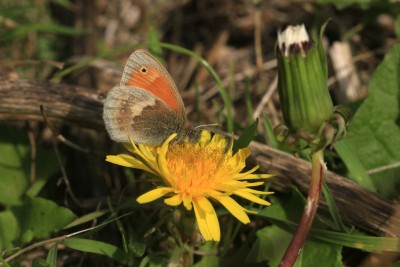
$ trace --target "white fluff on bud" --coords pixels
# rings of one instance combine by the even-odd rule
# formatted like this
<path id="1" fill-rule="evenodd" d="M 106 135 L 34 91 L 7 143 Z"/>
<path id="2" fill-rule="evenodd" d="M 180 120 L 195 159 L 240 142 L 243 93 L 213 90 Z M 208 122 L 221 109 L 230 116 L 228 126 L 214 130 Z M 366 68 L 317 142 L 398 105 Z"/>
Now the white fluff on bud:
<path id="1" fill-rule="evenodd" d="M 300 49 L 303 56 L 305 56 L 305 52 L 304 49 L 303 44 L 308 43 L 310 40 L 307 32 L 303 23 L 302 25 L 293 26 L 289 26 L 282 32 L 278 32 L 278 43 L 279 49 L 283 52 L 286 57 L 289 56 L 289 52 L 290 48 L 294 45 L 299 46 Z"/>

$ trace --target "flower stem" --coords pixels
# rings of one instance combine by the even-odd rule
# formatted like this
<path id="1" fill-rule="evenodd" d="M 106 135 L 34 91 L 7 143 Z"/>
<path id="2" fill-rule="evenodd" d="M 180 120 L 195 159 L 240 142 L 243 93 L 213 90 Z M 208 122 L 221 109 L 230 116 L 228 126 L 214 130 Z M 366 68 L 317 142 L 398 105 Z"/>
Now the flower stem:
<path id="1" fill-rule="evenodd" d="M 307 237 L 316 213 L 321 193 L 323 172 L 324 168 L 323 163 L 323 150 L 318 150 L 312 154 L 312 167 L 311 178 L 309 188 L 308 195 L 305 207 L 301 218 L 295 233 L 280 263 L 279 267 L 289 267 L 293 266 L 302 248 Z"/>
<path id="2" fill-rule="evenodd" d="M 181 259 L 182 256 L 184 251 L 184 247 L 182 246 L 175 246 L 175 248 L 173 252 L 172 253 L 171 257 L 167 266 L 170 267 L 177 267 L 182 266 Z"/>

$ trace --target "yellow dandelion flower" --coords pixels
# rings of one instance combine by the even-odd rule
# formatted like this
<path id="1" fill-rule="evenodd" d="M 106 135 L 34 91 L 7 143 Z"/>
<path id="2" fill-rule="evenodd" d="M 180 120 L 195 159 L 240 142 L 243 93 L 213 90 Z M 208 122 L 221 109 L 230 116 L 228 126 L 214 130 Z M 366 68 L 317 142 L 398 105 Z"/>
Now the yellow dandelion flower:
<path id="1" fill-rule="evenodd" d="M 154 174 L 163 180 L 164 185 L 148 192 L 138 197 L 137 201 L 141 204 L 151 202 L 166 195 L 164 201 L 167 205 L 176 206 L 182 204 L 188 210 L 194 209 L 196 219 L 200 232 L 205 240 L 220 241 L 220 228 L 216 213 L 210 201 L 212 199 L 218 202 L 240 221 L 245 224 L 249 223 L 248 211 L 233 199 L 232 194 L 262 205 L 271 205 L 267 201 L 255 195 L 258 194 L 265 195 L 273 193 L 260 191 L 251 188 L 261 185 L 262 181 L 249 182 L 249 180 L 269 178 L 274 175 L 266 174 L 254 174 L 258 166 L 246 172 L 241 172 L 245 166 L 245 160 L 251 154 L 248 148 L 240 149 L 237 153 L 233 154 L 231 145 L 227 148 L 228 142 L 223 136 L 216 134 L 212 137 L 209 131 L 203 131 L 199 140 L 193 143 L 188 141 L 178 144 L 171 142 L 176 135 L 172 135 L 162 144 L 158 147 L 146 145 L 135 145 L 132 141 L 132 148 L 128 148 L 134 155 L 127 155 L 107 156 L 106 160 L 112 163 L 127 167 L 140 169 Z"/>

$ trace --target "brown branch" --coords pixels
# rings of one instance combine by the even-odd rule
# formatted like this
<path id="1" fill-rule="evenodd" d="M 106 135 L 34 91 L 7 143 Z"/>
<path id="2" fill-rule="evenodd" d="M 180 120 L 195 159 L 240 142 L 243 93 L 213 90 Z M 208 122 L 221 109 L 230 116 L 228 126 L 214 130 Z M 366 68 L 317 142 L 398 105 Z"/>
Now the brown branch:
<path id="1" fill-rule="evenodd" d="M 400 218 L 388 221 L 395 212 L 395 204 L 379 195 L 359 186 L 348 179 L 327 170 L 324 175 L 324 179 L 328 185 L 343 220 L 351 224 L 355 225 L 359 228 L 377 234 L 383 234 L 387 236 L 394 236 L 393 229 L 396 229 L 400 223 Z M 250 146 L 252 154 L 251 160 L 253 164 L 258 164 L 263 172 L 273 173 L 278 175 L 272 179 L 273 188 L 278 191 L 286 191 L 292 186 L 296 186 L 299 190 L 305 194 L 308 190 L 311 168 L 310 163 L 278 150 L 256 142 L 252 142 Z M 325 199 L 321 196 L 320 207 L 320 211 L 327 213 L 328 211 Z"/>
<path id="2" fill-rule="evenodd" d="M 25 121 L 35 120 L 39 121 L 43 120 L 40 110 L 40 105 L 44 106 L 49 121 L 95 129 L 103 131 L 104 127 L 102 117 L 102 101 L 104 97 L 97 94 L 92 90 L 64 84 L 51 84 L 39 82 L 20 80 L 14 80 L 0 77 L 0 120 Z M 364 230 L 378 234 L 391 235 L 391 229 L 396 229 L 396 225 L 400 225 L 399 219 L 388 221 L 395 211 L 394 203 L 377 194 L 360 187 L 347 179 L 328 171 L 324 177 L 334 197 L 339 210 L 344 220 Z M 305 194 L 308 190 L 309 178 L 311 171 L 311 165 L 306 161 L 256 142 L 252 142 L 250 147 L 252 151 L 251 163 L 260 165 L 262 171 L 277 174 L 277 177 L 271 179 L 274 190 L 279 191 L 287 191 L 292 186 L 296 186 Z M 327 213 L 327 205 L 323 198 L 320 204 L 320 211 Z"/>
<path id="3" fill-rule="evenodd" d="M 96 129 L 104 129 L 102 118 L 102 103 L 101 99 L 105 96 L 100 96 L 92 90 L 64 84 L 51 84 L 40 82 L 15 79 L 8 79 L 0 76 L 0 120 L 19 121 L 32 120 L 39 121 L 43 121 L 43 117 L 40 110 L 40 105 L 42 105 L 50 122 L 62 123 Z"/>

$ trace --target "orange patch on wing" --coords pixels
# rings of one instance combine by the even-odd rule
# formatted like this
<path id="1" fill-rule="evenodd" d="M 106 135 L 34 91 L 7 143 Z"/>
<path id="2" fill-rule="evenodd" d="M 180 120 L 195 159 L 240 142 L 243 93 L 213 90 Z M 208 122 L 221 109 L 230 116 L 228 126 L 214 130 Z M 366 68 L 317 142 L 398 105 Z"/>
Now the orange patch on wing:
<path id="1" fill-rule="evenodd" d="M 130 74 L 130 78 L 126 85 L 134 87 L 138 87 L 150 92 L 162 100 L 172 109 L 176 111 L 180 108 L 175 94 L 173 89 L 170 85 L 168 81 L 157 68 L 156 66 L 146 66 L 146 71 L 144 74 L 141 67 Z"/>

